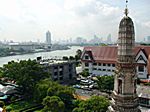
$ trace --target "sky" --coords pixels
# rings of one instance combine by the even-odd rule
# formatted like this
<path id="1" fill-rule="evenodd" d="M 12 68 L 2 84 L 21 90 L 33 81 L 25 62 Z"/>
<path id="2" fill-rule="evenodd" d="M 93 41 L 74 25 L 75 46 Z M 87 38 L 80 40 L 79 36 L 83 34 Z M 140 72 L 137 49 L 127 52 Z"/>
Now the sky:
<path id="1" fill-rule="evenodd" d="M 45 41 L 45 34 L 48 29 L 52 35 L 52 40 L 63 40 L 71 38 L 74 39 L 77 37 L 83 37 L 87 39 L 93 38 L 93 35 L 97 35 L 99 37 L 107 38 L 108 34 L 112 34 L 112 40 L 116 42 L 118 35 L 118 26 L 120 21 L 124 16 L 125 0 L 0 0 L 0 41 L 7 40 L 20 41 Z M 150 7 L 149 9 L 150 0 L 129 0 L 128 6 L 129 10 L 129 15 L 133 20 L 135 28 L 136 37 L 136 41 L 142 41 L 146 36 L 150 35 Z"/>

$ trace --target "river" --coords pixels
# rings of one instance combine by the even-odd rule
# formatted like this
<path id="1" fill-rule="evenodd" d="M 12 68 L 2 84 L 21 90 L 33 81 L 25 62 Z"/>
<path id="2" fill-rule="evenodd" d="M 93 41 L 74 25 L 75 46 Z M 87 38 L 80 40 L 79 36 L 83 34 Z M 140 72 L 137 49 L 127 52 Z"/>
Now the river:
<path id="1" fill-rule="evenodd" d="M 77 46 L 72 46 L 70 49 L 66 50 L 59 50 L 47 52 L 32 53 L 29 54 L 17 55 L 12 56 L 0 57 L 0 65 L 2 68 L 3 64 L 7 64 L 8 62 L 13 60 L 16 61 L 22 60 L 33 59 L 37 59 L 35 58 L 40 56 L 44 59 L 53 58 L 62 58 L 64 56 L 75 56 L 77 50 L 79 49 L 83 50 L 83 47 Z"/>

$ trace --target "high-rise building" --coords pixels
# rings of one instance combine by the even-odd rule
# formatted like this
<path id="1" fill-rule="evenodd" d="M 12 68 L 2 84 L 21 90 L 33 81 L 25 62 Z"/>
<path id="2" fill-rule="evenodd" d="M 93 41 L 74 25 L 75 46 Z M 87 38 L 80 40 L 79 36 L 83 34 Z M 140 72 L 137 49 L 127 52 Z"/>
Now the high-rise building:
<path id="1" fill-rule="evenodd" d="M 76 43 L 79 44 L 84 44 L 88 41 L 87 40 L 81 37 L 77 37 L 76 39 Z"/>
<path id="2" fill-rule="evenodd" d="M 107 39 L 106 43 L 107 43 L 111 44 L 112 42 L 111 38 L 111 34 L 110 33 L 107 37 Z"/>
<path id="3" fill-rule="evenodd" d="M 51 45 L 51 35 L 50 31 L 47 31 L 46 34 L 46 44 Z"/>
<path id="4" fill-rule="evenodd" d="M 117 64 L 115 73 L 114 90 L 112 94 L 112 98 L 111 105 L 109 108 L 109 111 L 112 112 L 141 112 L 139 108 L 138 107 L 139 105 L 138 100 L 138 96 L 136 90 L 137 77 L 136 73 L 135 64 L 135 56 L 133 52 L 133 51 L 135 44 L 135 38 L 134 25 L 132 19 L 128 16 L 128 12 L 127 5 L 126 6 L 125 12 L 125 16 L 121 21 L 119 27 L 118 47 L 118 51 Z M 128 1 L 126 0 L 126 4 Z"/>
<path id="5" fill-rule="evenodd" d="M 150 43 L 150 36 L 148 36 L 144 38 L 144 42 L 149 43 Z"/>

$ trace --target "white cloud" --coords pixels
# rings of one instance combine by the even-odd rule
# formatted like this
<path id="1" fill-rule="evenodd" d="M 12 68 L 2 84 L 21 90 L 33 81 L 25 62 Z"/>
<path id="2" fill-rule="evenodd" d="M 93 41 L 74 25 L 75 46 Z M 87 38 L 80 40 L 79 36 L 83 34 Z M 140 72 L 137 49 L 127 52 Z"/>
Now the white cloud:
<path id="1" fill-rule="evenodd" d="M 0 0 L 0 16 L 1 16 L 12 19 L 17 20 L 18 20 L 18 19 L 20 15 L 20 8 L 17 2 L 17 0 Z"/>
<path id="2" fill-rule="evenodd" d="M 143 23 L 143 25 L 149 28 L 150 28 L 150 21 L 147 21 Z"/>
<path id="3" fill-rule="evenodd" d="M 74 15 L 74 18 L 71 19 L 73 20 L 68 23 L 68 26 L 72 27 L 72 28 L 71 29 L 74 35 L 79 36 L 84 36 L 88 38 L 88 37 L 92 38 L 94 34 L 96 34 L 100 37 L 105 37 L 110 33 L 112 33 L 116 40 L 117 35 L 117 31 L 118 29 L 117 25 L 119 20 L 119 17 L 120 9 L 117 7 L 112 6 L 108 4 L 106 4 L 100 1 L 94 0 L 65 0 L 64 6 L 66 10 L 70 12 L 70 13 Z M 71 26 L 75 26 L 73 27 Z"/>
<path id="4" fill-rule="evenodd" d="M 100 2 L 102 1 L 92 0 L 65 0 L 65 4 L 64 2 L 65 6 L 64 4 L 65 9 L 72 11 L 78 15 L 81 16 L 96 15 L 101 14 L 107 16 L 112 15 L 119 12 L 119 8 L 118 7 L 114 7 L 107 4 Z"/>
<path id="5" fill-rule="evenodd" d="M 123 15 L 123 5 L 120 5 L 120 3 L 123 4 L 120 0 L 68 0 L 54 0 L 0 0 L 0 29 L 1 27 L 0 35 L 0 39 L 7 38 L 5 39 L 22 40 L 36 40 L 39 38 L 44 41 L 45 39 L 45 32 L 48 30 L 52 31 L 53 39 L 59 40 L 57 38 L 68 38 L 81 36 L 90 37 L 96 34 L 100 37 L 106 37 L 110 32 L 114 38 L 117 39 L 118 31 L 118 25 Z M 145 36 L 150 32 L 145 29 L 150 28 L 149 15 L 145 16 L 146 11 L 142 10 L 143 12 L 141 15 L 140 6 L 139 9 L 135 9 L 134 10 L 135 6 L 131 6 L 130 13 L 136 21 L 138 18 L 137 26 L 139 30 L 142 23 L 142 32 L 140 29 L 140 36 Z M 143 2 L 144 5 L 147 2 Z M 149 10 L 147 7 L 147 13 Z M 142 2 L 138 0 L 139 3 Z"/>

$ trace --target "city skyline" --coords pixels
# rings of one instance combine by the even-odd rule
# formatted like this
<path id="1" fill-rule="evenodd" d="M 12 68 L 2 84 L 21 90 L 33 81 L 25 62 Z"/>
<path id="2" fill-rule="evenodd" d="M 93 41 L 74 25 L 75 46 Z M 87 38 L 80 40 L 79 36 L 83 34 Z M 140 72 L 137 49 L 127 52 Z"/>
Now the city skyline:
<path id="1" fill-rule="evenodd" d="M 122 2 L 125 2 L 125 0 L 67 0 L 25 0 L 27 1 L 21 0 L 6 0 L 4 1 L 0 0 L 0 40 L 4 40 L 25 41 L 34 41 L 36 40 L 45 41 L 45 32 L 49 29 L 52 34 L 52 40 L 66 40 L 70 38 L 74 39 L 77 37 L 85 37 L 85 39 L 92 39 L 95 34 L 99 37 L 102 37 L 106 39 L 109 32 L 112 36 L 112 41 L 116 41 L 118 36 L 118 22 L 122 16 L 123 10 L 125 6 Z M 150 26 L 150 15 L 148 15 L 150 10 L 148 4 L 149 6 L 150 1 L 148 0 L 143 1 L 139 0 L 129 0 L 129 15 L 132 15 L 133 20 L 135 24 L 136 41 L 140 41 L 150 34 L 149 30 Z"/>

